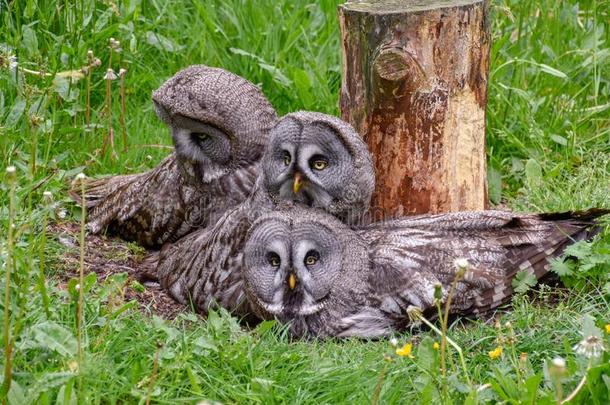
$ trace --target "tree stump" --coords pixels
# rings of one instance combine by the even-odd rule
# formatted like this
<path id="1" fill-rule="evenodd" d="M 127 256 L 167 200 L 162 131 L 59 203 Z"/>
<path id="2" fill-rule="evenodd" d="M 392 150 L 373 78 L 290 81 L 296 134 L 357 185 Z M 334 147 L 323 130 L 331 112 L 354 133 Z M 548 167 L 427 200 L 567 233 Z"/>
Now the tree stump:
<path id="1" fill-rule="evenodd" d="M 376 219 L 413 214 L 485 209 L 487 202 L 485 124 L 490 40 L 487 2 L 482 0 L 370 0 L 359 2 L 349 2 L 339 7 L 343 54 L 343 76 L 340 103 L 342 118 L 353 125 L 366 141 L 373 155 L 377 178 L 377 183 L 372 205 Z"/>

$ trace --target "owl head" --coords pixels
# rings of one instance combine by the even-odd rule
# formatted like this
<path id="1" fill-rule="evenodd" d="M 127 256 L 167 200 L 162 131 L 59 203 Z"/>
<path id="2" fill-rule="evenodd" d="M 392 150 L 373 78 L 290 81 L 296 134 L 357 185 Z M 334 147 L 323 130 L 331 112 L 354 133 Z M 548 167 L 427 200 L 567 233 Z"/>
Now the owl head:
<path id="1" fill-rule="evenodd" d="M 355 130 L 350 125 L 335 117 L 315 112 L 299 112 L 289 114 L 280 119 L 271 131 L 268 146 L 262 160 L 264 187 L 275 202 L 282 200 L 296 201 L 311 207 L 321 208 L 349 224 L 353 225 L 359 223 L 368 209 L 374 188 L 375 178 L 371 156 L 366 145 Z"/>
<path id="2" fill-rule="evenodd" d="M 258 87 L 243 78 L 222 69 L 199 65 L 195 65 L 184 69 L 168 80 L 152 94 L 157 116 L 170 128 L 178 160 L 186 177 L 191 178 L 197 183 L 206 183 L 256 162 L 260 159 L 267 143 L 269 131 L 277 119 L 275 111 Z"/>
<path id="3" fill-rule="evenodd" d="M 351 229 L 336 218 L 322 211 L 298 206 L 292 206 L 264 215 L 256 221 L 250 229 L 245 246 L 242 267 L 246 293 L 255 310 L 263 317 L 274 317 L 283 322 L 306 322 L 307 316 L 314 318 L 332 306 L 338 294 L 350 289 L 350 284 L 365 285 L 362 281 L 368 262 L 366 248 Z M 360 273 L 353 273 L 354 267 L 360 269 Z M 350 273 L 348 278 L 346 272 Z"/>

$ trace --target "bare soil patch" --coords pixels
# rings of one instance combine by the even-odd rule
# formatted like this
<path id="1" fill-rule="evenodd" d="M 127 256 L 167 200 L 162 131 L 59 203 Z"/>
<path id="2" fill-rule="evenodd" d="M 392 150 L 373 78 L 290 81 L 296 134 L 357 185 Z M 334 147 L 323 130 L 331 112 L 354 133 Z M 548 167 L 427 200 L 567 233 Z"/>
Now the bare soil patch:
<path id="1" fill-rule="evenodd" d="M 175 301 L 158 286 L 150 283 L 141 284 L 143 274 L 151 270 L 147 268 L 144 258 L 152 253 L 132 243 L 128 243 L 118 238 L 101 235 L 95 235 L 87 234 L 85 242 L 85 274 L 92 272 L 96 273 L 98 281 L 104 281 L 113 274 L 127 273 L 128 279 L 125 290 L 125 301 L 136 300 L 141 311 L 149 315 L 153 314 L 166 319 L 173 319 L 179 314 L 189 310 Z M 66 249 L 60 258 L 63 270 L 55 275 L 59 282 L 60 287 L 67 288 L 67 281 L 78 276 L 79 266 L 79 239 L 80 229 L 79 224 L 72 222 L 61 222 L 49 225 L 49 231 Z"/>

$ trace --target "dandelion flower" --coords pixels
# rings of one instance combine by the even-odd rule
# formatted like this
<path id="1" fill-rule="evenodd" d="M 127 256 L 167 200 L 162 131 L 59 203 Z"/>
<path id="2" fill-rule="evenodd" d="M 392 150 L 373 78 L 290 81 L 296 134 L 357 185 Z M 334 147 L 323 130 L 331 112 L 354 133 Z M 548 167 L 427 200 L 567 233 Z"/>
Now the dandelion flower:
<path id="1" fill-rule="evenodd" d="M 502 355 L 503 350 L 501 346 L 497 346 L 494 350 L 488 352 L 489 357 L 492 359 L 496 359 L 501 357 Z"/>
<path id="2" fill-rule="evenodd" d="M 610 324 L 606 324 L 605 327 L 605 332 L 608 334 L 610 334 Z"/>
<path id="3" fill-rule="evenodd" d="M 412 350 L 412 344 L 410 343 L 406 343 L 402 348 L 398 348 L 396 349 L 396 353 L 398 356 L 405 357 L 413 358 L 413 355 L 411 354 Z"/>
<path id="4" fill-rule="evenodd" d="M 576 353 L 583 356 L 587 358 L 595 358 L 600 357 L 602 353 L 606 350 L 603 340 L 597 336 L 588 336 L 582 340 L 573 348 Z"/>
<path id="5" fill-rule="evenodd" d="M 440 346 L 438 342 L 434 342 L 433 345 L 433 349 L 435 350 L 439 350 Z"/>

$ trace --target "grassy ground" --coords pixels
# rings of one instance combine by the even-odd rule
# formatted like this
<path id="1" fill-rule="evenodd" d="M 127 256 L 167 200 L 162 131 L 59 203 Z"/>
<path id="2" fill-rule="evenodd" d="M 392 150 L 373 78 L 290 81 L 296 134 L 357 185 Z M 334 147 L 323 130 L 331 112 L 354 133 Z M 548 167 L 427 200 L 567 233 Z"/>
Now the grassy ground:
<path id="1" fill-rule="evenodd" d="M 127 298 L 142 287 L 119 275 L 100 282 L 89 276 L 81 288 L 85 298 L 83 323 L 78 327 L 76 281 L 60 283 L 67 241 L 46 230 L 46 221 L 58 224 L 79 221 L 80 214 L 66 199 L 65 186 L 82 170 L 89 176 L 142 171 L 155 165 L 168 151 L 168 132 L 154 115 L 149 94 L 180 68 L 195 62 L 224 67 L 259 84 L 280 113 L 306 108 L 336 114 L 341 72 L 336 2 L 216 0 L 203 2 L 182 0 L 80 1 L 0 1 L 0 167 L 16 166 L 15 211 L 9 211 L 11 177 L 5 175 L 0 190 L 0 263 L 3 281 L 11 268 L 10 307 L 1 331 L 10 331 L 13 364 L 8 368 L 6 352 L 0 355 L 0 366 L 14 371 L 9 403 L 95 403 L 194 402 L 206 398 L 226 402 L 424 402 L 505 402 L 552 403 L 567 396 L 587 377 L 573 402 L 607 403 L 610 387 L 609 355 L 590 363 L 572 348 L 585 335 L 599 335 L 610 321 L 610 233 L 607 229 L 593 244 L 581 244 L 571 252 L 580 261 L 556 266 L 568 289 L 546 288 L 515 299 L 512 310 L 497 315 L 501 329 L 492 321 L 456 322 L 448 334 L 464 350 L 465 368 L 452 350 L 446 377 L 439 374 L 439 355 L 432 345 L 439 337 L 429 331 L 397 335 L 400 344 L 412 342 L 414 358 L 397 356 L 387 340 L 366 342 L 356 340 L 321 342 L 290 341 L 281 327 L 268 322 L 251 331 L 243 330 L 228 314 L 212 314 L 206 322 L 187 312 L 171 322 L 139 312 Z M 610 1 L 515 0 L 491 2 L 493 43 L 488 112 L 489 199 L 517 210 L 538 211 L 610 207 Z M 119 159 L 99 153 L 112 120 Z M 88 77 L 79 73 L 90 48 L 101 63 Z M 127 70 L 123 83 L 103 80 L 108 67 Z M 567 360 L 566 372 L 549 361 L 558 356 Z M 120 52 L 108 50 L 109 38 L 120 41 Z M 87 127 L 87 89 L 90 88 L 91 126 Z M 501 345 L 503 354 L 494 360 L 488 353 Z M 125 94 L 125 115 L 121 114 L 121 88 Z M 122 116 L 128 143 L 122 141 Z M 54 201 L 43 198 L 44 191 L 53 193 Z M 0 295 L 5 298 L 6 283 L 2 281 Z M 111 119 L 104 105 L 112 105 Z"/>

